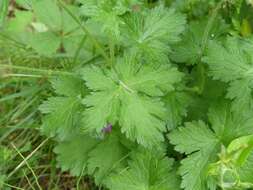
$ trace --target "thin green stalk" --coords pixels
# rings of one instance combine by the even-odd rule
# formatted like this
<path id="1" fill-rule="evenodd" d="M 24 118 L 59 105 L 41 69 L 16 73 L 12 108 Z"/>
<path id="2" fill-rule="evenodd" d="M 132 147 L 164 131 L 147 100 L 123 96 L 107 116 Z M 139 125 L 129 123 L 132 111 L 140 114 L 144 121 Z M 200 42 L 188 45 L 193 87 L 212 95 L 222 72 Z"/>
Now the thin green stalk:
<path id="1" fill-rule="evenodd" d="M 82 170 L 81 174 L 78 178 L 76 186 L 77 190 L 80 190 L 80 188 L 79 188 L 82 177 L 85 169 L 85 167 L 83 167 Z"/>
<path id="2" fill-rule="evenodd" d="M 25 189 L 14 186 L 7 183 L 4 183 L 3 181 L 3 185 L 9 187 L 13 189 L 20 190 L 25 190 Z"/>
<path id="3" fill-rule="evenodd" d="M 101 55 L 102 55 L 107 62 L 110 62 L 110 60 L 103 48 L 102 45 L 100 45 L 98 41 L 93 36 L 89 31 L 81 22 L 78 17 L 76 17 L 68 7 L 60 0 L 58 0 L 58 2 L 60 5 L 72 18 L 81 28 L 83 31 L 92 42 Z"/>
<path id="4" fill-rule="evenodd" d="M 12 114 L 11 118 L 10 119 L 9 118 L 10 122 L 14 122 L 19 117 L 31 106 L 35 104 L 34 103 L 37 99 L 38 101 L 38 96 L 35 95 L 30 98 L 28 98 L 18 106 L 19 108 L 16 112 Z"/>
<path id="5" fill-rule="evenodd" d="M 29 74 L 15 73 L 11 73 L 9 74 L 5 74 L 2 76 L 3 78 L 16 77 L 25 77 L 28 78 L 26 77 L 31 78 L 41 78 L 45 76 L 41 75 L 35 75 Z"/>
<path id="6" fill-rule="evenodd" d="M 204 53 L 208 43 L 208 38 L 213 25 L 215 20 L 222 5 L 226 0 L 223 0 L 219 2 L 212 13 L 211 18 L 209 19 L 204 31 L 204 32 L 201 44 L 201 52 L 199 57 L 199 61 L 200 60 L 198 65 L 197 68 L 200 74 L 199 91 L 198 93 L 201 94 L 203 93 L 205 86 L 206 82 L 205 71 L 205 65 L 201 64 L 201 59 Z"/>
<path id="7" fill-rule="evenodd" d="M 42 176 L 46 176 L 41 174 L 44 174 L 48 169 L 49 168 L 44 168 L 40 173 L 38 177 L 39 178 L 44 177 Z M 34 181 L 30 184 L 34 185 L 36 182 L 37 181 Z M 38 167 L 37 168 L 38 170 Z"/>
<path id="8" fill-rule="evenodd" d="M 25 164 L 26 164 L 28 168 L 31 172 L 34 178 L 35 178 L 36 184 L 39 189 L 39 190 L 43 190 L 42 189 L 38 181 L 38 179 L 35 173 L 28 162 L 27 163 L 27 158 L 25 158 L 15 145 L 12 143 L 11 144 L 13 147 L 23 160 Z"/>
<path id="9" fill-rule="evenodd" d="M 32 94 L 35 94 L 41 90 L 41 87 L 35 86 L 34 88 L 30 88 L 22 91 L 20 92 L 14 93 L 7 96 L 7 95 L 2 98 L 0 98 L 0 102 L 8 101 L 11 100 L 21 97 L 28 96 Z"/>
<path id="10" fill-rule="evenodd" d="M 197 86 L 193 86 L 195 87 L 184 87 L 184 90 L 190 92 L 195 92 L 193 93 L 199 92 L 199 87 Z"/>
<path id="11" fill-rule="evenodd" d="M 31 183 L 29 179 L 24 171 L 25 170 L 22 170 L 25 177 L 27 181 L 29 186 L 34 190 L 36 190 Z"/>
<path id="12" fill-rule="evenodd" d="M 221 7 L 222 7 L 222 4 L 227 0 L 223 0 L 219 2 L 212 13 L 211 18 L 209 19 L 204 31 L 204 35 L 203 36 L 201 46 L 201 57 L 204 52 L 207 45 L 208 39 L 208 37 L 209 35 L 215 20 Z"/>
<path id="13" fill-rule="evenodd" d="M 48 189 L 53 189 L 54 180 L 56 175 L 56 171 L 57 172 L 55 167 L 55 163 L 56 164 L 54 159 L 51 159 L 50 166 L 50 177 L 48 185 Z M 52 152 L 52 145 L 50 145 L 49 150 L 48 152 Z"/>
<path id="14" fill-rule="evenodd" d="M 111 69 L 113 67 L 115 60 L 115 46 L 114 41 L 112 36 L 111 34 L 111 39 L 109 44 L 110 54 L 110 63 Z"/>
<path id="15" fill-rule="evenodd" d="M 87 60 L 83 61 L 80 65 L 82 66 L 90 63 L 96 59 L 100 57 L 100 55 L 95 55 L 93 56 Z"/>
<path id="16" fill-rule="evenodd" d="M 202 94 L 205 88 L 206 80 L 206 78 L 205 71 L 206 73 L 205 69 L 206 71 L 205 65 L 204 65 L 200 63 L 197 65 L 197 70 L 199 75 L 198 92 L 200 94 Z"/>
<path id="17" fill-rule="evenodd" d="M 19 170 L 24 164 L 29 165 L 27 161 L 43 146 L 49 139 L 48 137 L 47 139 L 46 139 L 33 151 L 25 158 L 23 156 L 18 150 L 14 144 L 12 143 L 11 143 L 14 148 L 19 154 L 23 159 L 23 161 L 9 174 L 7 178 L 9 178 Z"/>
<path id="18" fill-rule="evenodd" d="M 83 37 L 78 47 L 78 48 L 75 53 L 74 57 L 74 61 L 73 61 L 75 66 L 76 63 L 78 58 L 78 57 L 84 44 L 86 40 L 86 36 L 83 36 Z"/>
<path id="19" fill-rule="evenodd" d="M 20 70 L 29 71 L 43 73 L 50 76 L 51 75 L 74 75 L 74 73 L 63 71 L 50 70 L 42 69 L 32 68 L 30 67 L 20 66 L 8 64 L 0 64 L 0 69 L 2 68 L 6 68 Z"/>

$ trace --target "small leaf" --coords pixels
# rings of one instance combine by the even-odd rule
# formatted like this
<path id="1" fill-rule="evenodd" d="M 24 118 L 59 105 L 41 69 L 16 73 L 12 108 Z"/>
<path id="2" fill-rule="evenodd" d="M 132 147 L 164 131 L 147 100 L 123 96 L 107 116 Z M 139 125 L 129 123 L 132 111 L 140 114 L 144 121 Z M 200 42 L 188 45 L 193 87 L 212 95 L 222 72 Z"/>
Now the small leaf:
<path id="1" fill-rule="evenodd" d="M 57 153 L 57 157 L 58 167 L 60 167 L 64 171 L 70 170 L 72 175 L 76 176 L 80 176 L 82 174 L 86 174 L 87 160 L 88 162 L 89 156 L 89 152 L 93 150 L 94 147 L 98 144 L 97 140 L 88 136 L 82 135 L 84 136 L 80 135 L 73 138 L 70 139 L 70 140 L 59 143 L 59 145 L 53 150 Z"/>
<path id="2" fill-rule="evenodd" d="M 58 76 L 60 77 L 53 78 L 51 81 L 52 86 L 55 90 L 55 92 L 59 95 L 64 95 L 70 97 L 76 96 L 74 97 L 80 96 L 84 93 L 85 89 L 84 83 L 83 82 L 79 77 L 75 76 Z"/>
<path id="3" fill-rule="evenodd" d="M 35 49 L 39 54 L 49 56 L 56 53 L 56 51 L 60 46 L 61 40 L 58 36 L 51 32 L 40 32 L 42 33 L 38 33 L 34 34 L 30 41 L 30 43 L 31 47 Z"/>
<path id="4" fill-rule="evenodd" d="M 39 21 L 47 25 L 50 29 L 55 30 L 60 30 L 61 28 L 61 13 L 59 8 L 57 5 L 56 0 L 39 0 L 34 2 L 33 1 L 32 5 L 35 15 L 38 20 Z"/>
<path id="5" fill-rule="evenodd" d="M 238 166 L 242 166 L 247 160 L 249 156 L 253 149 L 253 135 L 248 135 L 250 136 L 246 136 L 240 137 L 232 141 L 229 145 L 227 149 L 228 153 L 231 154 L 232 154 L 234 161 L 235 159 L 235 164 Z"/>
<path id="6" fill-rule="evenodd" d="M 43 113 L 48 114 L 48 115 L 44 117 L 42 126 L 41 128 L 43 133 L 50 137 L 55 136 L 56 136 L 61 140 L 67 139 L 68 138 L 73 135 L 76 131 L 80 130 L 80 126 L 81 112 L 82 110 L 81 105 L 81 101 L 79 98 L 71 97 L 51 97 L 41 105 L 39 109 Z"/>
<path id="7" fill-rule="evenodd" d="M 65 141 L 59 143 L 54 150 L 57 154 L 57 158 L 58 166 L 64 171 L 70 170 L 72 175 L 77 176 L 89 174 L 94 176 L 97 184 L 103 184 L 111 175 L 121 171 L 126 165 L 126 161 L 129 151 L 120 141 L 121 136 L 116 132 L 114 132 L 102 139 L 98 139 L 91 137 L 87 135 L 76 135 L 69 139 Z"/>
<path id="8" fill-rule="evenodd" d="M 111 190 L 130 190 L 128 189 L 135 190 L 180 190 L 178 178 L 174 171 L 172 167 L 173 163 L 173 160 L 166 157 L 162 154 L 155 151 L 144 151 L 146 150 L 141 151 L 139 150 L 132 153 L 131 158 L 129 162 L 129 167 L 124 169 L 118 174 L 114 175 L 108 180 L 107 185 Z"/>

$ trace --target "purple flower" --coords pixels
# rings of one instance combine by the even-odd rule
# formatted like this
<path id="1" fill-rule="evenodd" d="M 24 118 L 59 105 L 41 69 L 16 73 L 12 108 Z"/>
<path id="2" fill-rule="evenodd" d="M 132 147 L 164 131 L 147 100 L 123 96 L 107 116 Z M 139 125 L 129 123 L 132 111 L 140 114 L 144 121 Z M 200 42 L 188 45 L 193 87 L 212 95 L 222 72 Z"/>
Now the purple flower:
<path id="1" fill-rule="evenodd" d="M 102 129 L 102 132 L 105 133 L 111 133 L 112 129 L 112 124 L 108 123 L 110 124 L 106 124 L 108 125 Z"/>

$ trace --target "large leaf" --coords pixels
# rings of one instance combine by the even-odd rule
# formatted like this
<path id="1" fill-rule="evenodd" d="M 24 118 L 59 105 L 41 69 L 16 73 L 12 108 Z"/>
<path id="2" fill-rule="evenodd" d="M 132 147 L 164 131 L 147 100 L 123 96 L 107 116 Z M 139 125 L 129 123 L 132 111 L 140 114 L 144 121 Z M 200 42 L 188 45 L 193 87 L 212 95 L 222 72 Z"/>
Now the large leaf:
<path id="1" fill-rule="evenodd" d="M 103 70 L 97 67 L 88 67 L 84 69 L 83 76 L 87 86 L 92 90 L 91 94 L 85 97 L 83 101 L 87 108 L 84 114 L 84 129 L 91 131 L 100 133 L 102 128 L 106 126 L 109 123 L 114 124 L 119 121 L 122 131 L 132 140 L 136 140 L 140 143 L 146 146 L 151 146 L 162 141 L 163 137 L 161 132 L 165 130 L 165 122 L 164 124 L 165 110 L 163 104 L 158 98 L 167 92 L 174 90 L 173 85 L 181 80 L 181 74 L 175 69 L 168 66 L 161 66 L 160 68 L 152 70 L 149 66 L 143 66 L 141 70 L 136 69 L 136 65 L 134 64 L 134 60 L 126 60 L 117 63 L 116 69 L 117 75 L 114 70 Z"/>
<path id="2" fill-rule="evenodd" d="M 167 158 L 162 154 L 156 152 L 148 151 L 136 151 L 131 155 L 131 159 L 129 162 L 129 167 L 124 170 L 120 173 L 111 177 L 109 180 L 108 185 L 111 190 L 119 190 L 117 189 L 126 190 L 130 190 L 128 189 L 137 190 L 178 190 L 180 189 L 177 176 L 175 174 L 172 168 L 173 161 Z"/>
<path id="3" fill-rule="evenodd" d="M 176 150 L 187 155 L 187 157 L 181 161 L 181 166 L 179 171 L 183 179 L 181 186 L 183 188 L 186 190 L 207 190 L 212 183 L 208 177 L 209 168 L 210 164 L 218 160 L 221 151 L 221 147 L 227 146 L 232 151 L 238 147 L 238 140 L 233 141 L 233 140 L 245 135 L 252 134 L 252 128 L 253 124 L 250 116 L 232 114 L 230 105 L 222 101 L 218 106 L 213 106 L 209 111 L 209 118 L 211 127 L 201 121 L 196 122 L 186 123 L 185 126 L 173 131 L 169 134 L 169 138 L 174 145 Z M 245 158 L 245 152 L 248 153 L 247 151 L 243 151 L 238 157 L 241 162 L 240 158 Z M 232 145 L 228 146 L 232 141 Z M 244 156 L 240 155 L 244 154 Z"/>
<path id="4" fill-rule="evenodd" d="M 210 69 L 210 74 L 216 79 L 229 83 L 230 87 L 228 88 L 228 92 L 227 97 L 233 100 L 233 111 L 242 110 L 246 112 L 252 108 L 252 90 L 253 86 L 252 57 L 252 53 L 253 45 L 252 40 L 247 41 L 238 40 L 234 38 L 228 38 L 224 46 L 220 45 L 222 44 L 214 43 L 210 44 L 207 50 L 207 56 L 203 60 L 209 65 Z"/>

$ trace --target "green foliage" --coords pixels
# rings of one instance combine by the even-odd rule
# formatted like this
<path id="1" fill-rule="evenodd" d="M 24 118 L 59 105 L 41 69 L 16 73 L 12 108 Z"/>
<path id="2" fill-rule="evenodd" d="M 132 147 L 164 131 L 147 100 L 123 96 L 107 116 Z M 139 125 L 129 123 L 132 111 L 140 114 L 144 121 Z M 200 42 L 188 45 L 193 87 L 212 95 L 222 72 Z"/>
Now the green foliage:
<path id="1" fill-rule="evenodd" d="M 204 55 L 205 51 L 205 45 L 207 45 L 203 43 L 208 43 L 212 40 L 218 40 L 223 34 L 227 32 L 228 28 L 228 27 L 225 22 L 221 18 L 217 18 L 213 24 L 212 28 L 211 29 L 208 33 L 207 39 L 203 39 L 207 37 L 204 36 L 206 32 L 205 30 L 205 26 L 207 25 L 209 20 L 205 19 L 200 21 L 192 21 L 189 25 L 188 29 L 180 43 L 176 44 L 173 51 L 172 56 L 173 60 L 180 63 L 192 64 L 196 64 L 201 61 L 201 57 Z M 207 42 L 204 41 L 207 40 Z"/>
<path id="2" fill-rule="evenodd" d="M 129 149 L 123 145 L 119 136 L 117 136 L 117 132 L 106 136 L 102 139 L 98 139 L 85 135 L 78 135 L 63 142 L 56 146 L 55 151 L 58 155 L 57 159 L 59 165 L 62 169 L 64 171 L 70 170 L 72 175 L 78 176 L 88 174 L 95 176 L 96 183 L 101 184 L 105 183 L 110 176 L 114 173 L 123 169 L 126 167 L 126 159 L 129 153 Z"/>
<path id="3" fill-rule="evenodd" d="M 163 121 L 165 113 L 165 109 L 162 103 L 158 98 L 166 93 L 174 89 L 173 84 L 180 81 L 182 75 L 176 69 L 168 66 L 163 66 L 157 69 L 154 69 L 149 66 L 142 66 L 141 70 L 137 70 L 135 61 L 124 59 L 117 64 L 115 70 L 110 71 L 106 70 L 102 70 L 97 67 L 89 67 L 84 69 L 82 73 L 87 86 L 93 91 L 91 95 L 86 96 L 82 102 L 88 107 L 84 112 L 83 118 L 85 130 L 101 132 L 101 130 L 108 123 L 115 124 L 117 121 L 121 127 L 121 131 L 126 134 L 126 136 L 132 140 L 137 140 L 137 142 L 145 146 L 152 146 L 164 140 L 161 132 L 165 130 Z M 93 117 L 97 115 L 96 119 Z"/>
<path id="4" fill-rule="evenodd" d="M 230 152 L 237 148 L 230 148 L 235 146 L 235 141 L 232 140 L 245 135 L 252 134 L 252 120 L 251 116 L 236 115 L 231 113 L 230 106 L 226 104 L 221 104 L 221 106 L 211 108 L 209 111 L 209 119 L 211 127 L 210 127 L 202 121 L 187 123 L 182 127 L 172 132 L 169 136 L 172 144 L 176 145 L 175 148 L 178 151 L 189 155 L 181 161 L 182 165 L 179 170 L 183 178 L 182 187 L 187 190 L 197 190 L 208 189 L 208 185 L 210 182 L 208 176 L 208 171 L 210 164 L 218 159 L 218 153 L 222 151 L 221 148 L 223 146 L 228 146 L 226 151 Z M 224 181 L 222 181 L 218 184 L 222 186 Z M 232 142 L 229 146 L 227 145 Z"/>
<path id="5" fill-rule="evenodd" d="M 157 153 L 154 151 L 148 151 L 138 150 L 132 153 L 129 163 L 129 168 L 124 170 L 120 174 L 113 176 L 110 180 L 109 185 L 110 189 L 114 190 L 119 189 L 126 190 L 130 188 L 134 190 L 137 190 L 141 189 L 146 190 L 150 189 L 155 190 L 175 190 L 180 189 L 177 176 L 174 172 L 173 167 L 172 169 L 173 160 L 167 158 L 162 154 Z"/>
<path id="6" fill-rule="evenodd" d="M 37 31 L 31 39 L 30 44 L 37 52 L 43 55 L 51 55 L 58 51 L 66 51 L 70 54 L 73 55 L 79 45 L 78 43 L 80 38 L 84 36 L 78 24 L 73 21 L 72 17 L 63 10 L 58 6 L 55 0 L 51 1 L 52 0 L 47 0 L 43 1 L 35 1 L 32 5 L 37 22 L 43 24 L 45 28 L 43 31 L 39 31 L 36 27 Z M 71 11 L 77 11 L 77 8 L 70 6 Z M 62 50 L 59 48 L 63 48 Z M 43 7 L 43 9 L 40 8 Z"/>
<path id="7" fill-rule="evenodd" d="M 248 190 L 253 188 L 253 116 L 253 91 L 253 65 L 252 10 L 251 1 L 208 0 L 162 0 L 158 1 L 128 0 L 18 0 L 8 5 L 8 1 L 0 1 L 0 127 L 0 189 L 17 188 L 11 184 L 20 180 L 21 189 L 66 189 L 82 189 L 82 184 L 94 184 L 101 189 L 118 190 Z M 53 179 L 49 179 L 42 174 L 46 171 L 56 176 L 58 183 L 64 183 L 65 178 L 61 178 L 59 172 L 73 176 L 71 187 L 62 186 L 56 187 Z M 38 139 L 47 137 L 48 146 L 42 148 L 44 142 L 37 147 Z M 27 136 L 32 138 L 35 133 L 34 141 L 26 140 Z M 16 143 L 15 138 L 27 141 Z M 94 180 L 90 182 L 82 183 L 85 179 Z M 34 154 L 41 159 L 33 159 Z M 13 156 L 13 150 L 19 154 Z M 29 165 L 35 166 L 44 163 L 37 168 Z M 31 183 L 30 176 L 35 177 Z M 16 158 L 21 155 L 22 161 Z"/>
<path id="8" fill-rule="evenodd" d="M 210 65 L 210 74 L 216 79 L 229 83 L 228 94 L 227 92 L 227 97 L 233 100 L 233 111 L 240 110 L 251 110 L 252 106 L 252 62 L 252 57 L 251 53 L 252 47 L 252 41 L 243 42 L 237 39 L 232 38 L 228 38 L 224 46 L 217 43 L 212 43 L 208 48 L 207 56 L 203 60 Z"/>
<path id="9" fill-rule="evenodd" d="M 81 96 L 83 93 L 84 89 L 82 86 L 81 79 L 74 77 L 65 76 L 52 80 L 52 85 L 57 93 L 62 96 L 55 97 L 51 97 L 40 106 L 40 111 L 45 114 L 49 114 L 44 118 L 43 123 L 42 132 L 49 136 L 58 136 L 62 140 L 68 138 L 72 133 L 80 128 L 80 123 L 79 123 L 81 116 L 82 109 L 81 102 Z"/>
<path id="10" fill-rule="evenodd" d="M 160 6 L 150 10 L 148 13 L 137 13 L 130 16 L 126 18 L 125 24 L 122 31 L 123 41 L 125 47 L 132 54 L 138 57 L 142 61 L 149 62 L 147 63 L 153 62 L 153 64 L 159 63 L 163 63 L 168 62 L 168 54 L 171 50 L 170 45 L 175 43 L 179 41 L 179 35 L 183 32 L 185 23 L 185 18 L 181 14 L 175 13 L 175 10 L 171 9 L 170 10 L 166 9 L 162 6 Z"/>

